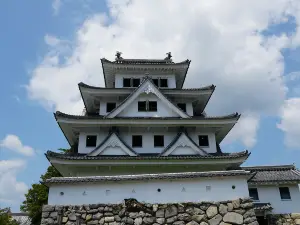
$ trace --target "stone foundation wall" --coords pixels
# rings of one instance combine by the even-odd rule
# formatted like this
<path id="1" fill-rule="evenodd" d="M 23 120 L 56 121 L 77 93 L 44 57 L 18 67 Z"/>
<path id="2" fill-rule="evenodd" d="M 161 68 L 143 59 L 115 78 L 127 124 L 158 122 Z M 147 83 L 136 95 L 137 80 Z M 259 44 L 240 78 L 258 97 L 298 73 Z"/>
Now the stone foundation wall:
<path id="1" fill-rule="evenodd" d="M 94 204 L 77 206 L 45 205 L 43 209 L 41 225 L 52 225 L 56 224 L 77 225 L 94 225 L 98 224 L 103 225 L 123 225 L 127 224 L 132 225 L 162 225 L 166 224 L 179 225 L 219 225 L 217 224 L 226 225 L 234 224 L 239 225 L 258 225 L 253 207 L 253 202 L 249 199 L 239 199 L 231 201 L 221 202 L 182 203 L 164 204 L 153 204 L 141 203 L 133 199 L 126 199 L 123 204 Z"/>
<path id="2" fill-rule="evenodd" d="M 268 215 L 269 219 L 269 225 L 300 225 L 300 213 L 292 213 L 290 214 L 274 214 Z"/>

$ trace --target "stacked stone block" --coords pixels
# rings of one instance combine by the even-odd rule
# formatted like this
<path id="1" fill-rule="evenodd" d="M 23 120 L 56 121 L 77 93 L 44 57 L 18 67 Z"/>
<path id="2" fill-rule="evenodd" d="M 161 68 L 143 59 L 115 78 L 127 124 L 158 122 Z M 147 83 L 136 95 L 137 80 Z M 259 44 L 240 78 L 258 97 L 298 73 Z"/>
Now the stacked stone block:
<path id="1" fill-rule="evenodd" d="M 220 202 L 183 203 L 157 204 L 138 203 L 133 205 L 137 207 L 129 208 L 124 204 L 98 204 L 65 206 L 57 205 L 44 205 L 43 210 L 41 225 L 52 225 L 56 224 L 63 225 L 123 225 L 127 224 L 132 225 L 163 225 L 167 224 L 176 225 L 233 225 L 258 225 L 253 207 L 253 201 L 247 198 L 248 199 L 237 199 L 232 201 Z"/>

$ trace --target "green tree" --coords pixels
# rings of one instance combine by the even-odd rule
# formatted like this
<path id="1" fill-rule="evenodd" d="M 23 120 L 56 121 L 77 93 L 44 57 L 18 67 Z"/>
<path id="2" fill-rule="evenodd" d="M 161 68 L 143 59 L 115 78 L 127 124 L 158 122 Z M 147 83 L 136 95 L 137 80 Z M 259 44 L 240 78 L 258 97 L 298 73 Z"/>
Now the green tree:
<path id="1" fill-rule="evenodd" d="M 48 203 L 48 187 L 40 183 L 37 183 L 32 185 L 32 186 L 25 195 L 26 200 L 24 201 L 20 207 L 21 211 L 29 213 L 29 218 L 30 216 L 31 220 L 32 225 L 40 225 L 42 213 L 42 206 Z M 41 181 L 44 181 L 52 177 L 61 177 L 61 175 L 53 166 L 49 166 L 45 174 L 41 175 Z M 61 151 L 64 154 L 75 153 L 77 152 L 78 146 L 79 145 L 75 144 L 69 149 L 61 148 L 57 150 Z M 1 222 L 0 225 L 2 225 Z"/>
<path id="2" fill-rule="evenodd" d="M 18 225 L 18 223 L 14 220 L 12 218 L 9 213 L 10 211 L 10 209 L 8 208 L 1 209 L 0 207 L 0 224 L 3 225 Z"/>
<path id="3" fill-rule="evenodd" d="M 26 199 L 22 204 L 20 208 L 22 212 L 28 212 L 31 219 L 32 224 L 35 225 L 40 225 L 42 212 L 42 206 L 46 204 L 47 204 L 48 198 L 48 187 L 42 184 L 38 183 L 39 184 L 33 184 L 31 188 L 29 189 L 27 194 L 25 194 Z M 61 175 L 53 166 L 49 166 L 45 174 L 41 175 L 41 180 L 44 181 L 52 177 L 60 177 Z"/>

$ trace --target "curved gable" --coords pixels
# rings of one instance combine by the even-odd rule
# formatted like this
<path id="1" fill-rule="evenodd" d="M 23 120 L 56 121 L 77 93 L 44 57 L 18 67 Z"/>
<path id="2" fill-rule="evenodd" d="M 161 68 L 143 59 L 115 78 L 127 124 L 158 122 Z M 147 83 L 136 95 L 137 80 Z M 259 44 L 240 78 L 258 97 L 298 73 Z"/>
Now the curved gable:
<path id="1" fill-rule="evenodd" d="M 146 78 L 143 83 L 116 108 L 105 117 L 108 118 L 114 118 L 126 109 L 132 106 L 131 104 L 138 99 L 138 97 L 145 94 L 147 95 L 152 94 L 156 96 L 164 105 L 164 106 L 168 108 L 173 112 L 179 116 L 177 117 L 186 118 L 190 118 L 190 116 L 188 115 L 179 108 L 172 103 L 153 83 L 150 78 Z"/>
<path id="2" fill-rule="evenodd" d="M 91 152 L 87 155 L 89 156 L 108 155 L 123 155 L 136 156 L 137 154 L 128 146 L 122 141 L 116 133 L 112 133 L 100 144 Z"/>
<path id="3" fill-rule="evenodd" d="M 206 151 L 200 148 L 196 145 L 194 141 L 190 139 L 186 133 L 182 132 L 176 137 L 175 138 L 171 143 L 161 154 L 162 156 L 177 155 L 201 155 L 203 156 L 208 154 Z"/>

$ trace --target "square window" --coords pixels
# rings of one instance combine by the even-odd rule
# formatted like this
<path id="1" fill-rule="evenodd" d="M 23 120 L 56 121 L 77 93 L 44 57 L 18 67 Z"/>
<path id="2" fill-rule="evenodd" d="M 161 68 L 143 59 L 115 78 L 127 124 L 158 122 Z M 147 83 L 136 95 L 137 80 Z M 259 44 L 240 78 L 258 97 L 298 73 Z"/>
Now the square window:
<path id="1" fill-rule="evenodd" d="M 147 102 L 149 103 L 148 111 L 152 112 L 156 112 L 157 110 L 157 102 L 155 101 L 151 101 Z"/>
<path id="2" fill-rule="evenodd" d="M 186 112 L 186 104 L 184 103 L 178 103 L 177 105 L 182 111 Z"/>
<path id="3" fill-rule="evenodd" d="M 138 111 L 141 112 L 145 112 L 146 110 L 146 101 L 139 101 L 138 104 Z"/>
<path id="4" fill-rule="evenodd" d="M 290 192 L 288 187 L 279 187 L 280 195 L 282 200 L 290 200 L 291 198 Z"/>
<path id="5" fill-rule="evenodd" d="M 132 147 L 142 147 L 142 135 L 133 135 L 132 138 Z"/>
<path id="6" fill-rule="evenodd" d="M 86 147 L 96 147 L 97 140 L 97 136 L 95 135 L 87 135 L 86 138 Z"/>
<path id="7" fill-rule="evenodd" d="M 160 79 L 160 87 L 168 87 L 168 79 Z"/>
<path id="8" fill-rule="evenodd" d="M 208 136 L 206 135 L 199 135 L 199 146 L 206 147 L 210 146 L 209 145 Z"/>
<path id="9" fill-rule="evenodd" d="M 249 196 L 254 200 L 258 201 L 259 199 L 258 192 L 257 188 L 249 188 Z"/>
<path id="10" fill-rule="evenodd" d="M 164 136 L 162 135 L 155 135 L 154 138 L 154 147 L 164 147 Z"/>
<path id="11" fill-rule="evenodd" d="M 159 86 L 159 84 L 158 79 L 152 79 L 154 84 L 157 86 Z"/>
<path id="12" fill-rule="evenodd" d="M 131 87 L 131 79 L 129 78 L 123 78 L 123 87 Z"/>
<path id="13" fill-rule="evenodd" d="M 116 108 L 116 103 L 107 103 L 107 105 L 106 112 L 110 112 L 114 109 Z"/>
<path id="14" fill-rule="evenodd" d="M 132 81 L 133 83 L 133 87 L 138 87 L 140 84 L 140 79 L 136 78 L 135 77 Z"/>

